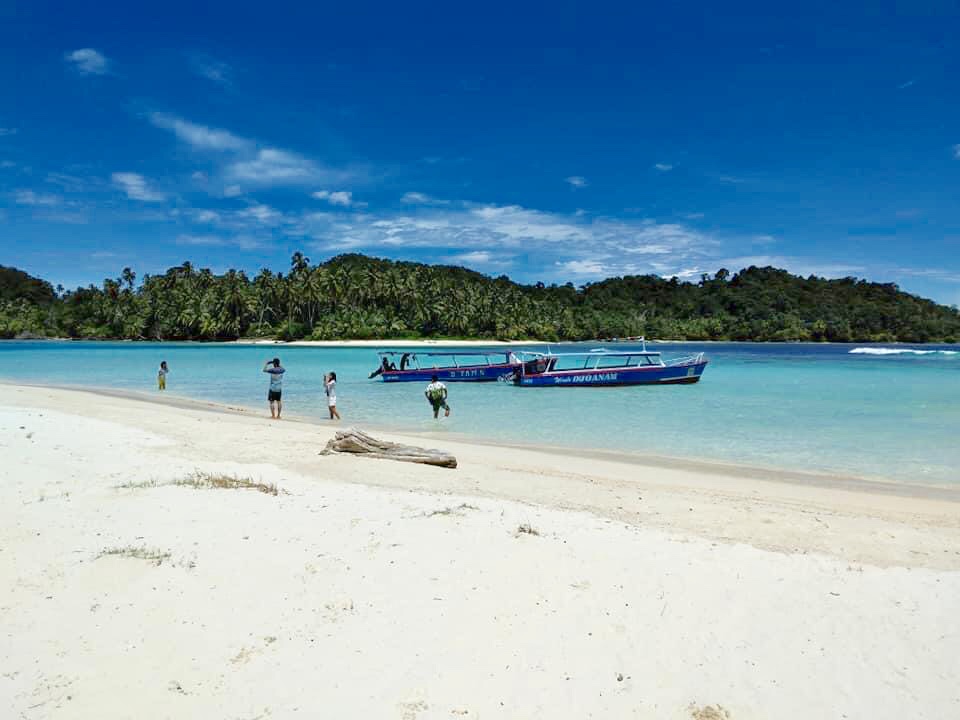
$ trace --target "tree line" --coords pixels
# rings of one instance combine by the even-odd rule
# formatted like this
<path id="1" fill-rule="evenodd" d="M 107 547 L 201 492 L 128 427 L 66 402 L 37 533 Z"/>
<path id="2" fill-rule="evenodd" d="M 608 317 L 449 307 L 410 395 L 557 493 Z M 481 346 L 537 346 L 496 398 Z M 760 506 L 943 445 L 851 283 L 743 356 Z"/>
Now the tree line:
<path id="1" fill-rule="evenodd" d="M 504 276 L 492 278 L 465 268 L 386 260 L 354 254 L 341 255 L 315 265 L 299 251 L 285 274 L 264 269 L 252 277 L 234 269 L 218 275 L 185 261 L 160 275 L 145 275 L 139 283 L 130 267 L 101 284 L 66 291 L 16 269 L 0 267 L 0 337 L 48 337 L 165 340 L 224 340 L 248 337 L 327 340 L 334 339 L 452 337 L 504 339 L 583 340 L 640 336 L 662 339 L 715 340 L 877 342 L 957 342 L 960 338 L 960 312 L 899 290 L 897 286 L 849 278 L 800 277 L 772 267 L 750 267 L 733 274 L 724 268 L 693 283 L 651 275 L 614 278 L 584 285 L 521 285 Z"/>

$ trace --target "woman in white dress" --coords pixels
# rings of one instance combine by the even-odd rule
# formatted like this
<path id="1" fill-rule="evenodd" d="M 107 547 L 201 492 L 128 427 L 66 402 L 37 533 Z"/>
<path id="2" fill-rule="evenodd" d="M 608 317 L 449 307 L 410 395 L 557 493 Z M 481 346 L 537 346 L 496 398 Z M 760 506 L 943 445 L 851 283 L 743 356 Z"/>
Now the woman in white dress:
<path id="1" fill-rule="evenodd" d="M 336 407 L 336 372 L 331 372 L 324 376 L 324 382 L 327 399 L 330 418 L 339 420 L 340 416 Z"/>

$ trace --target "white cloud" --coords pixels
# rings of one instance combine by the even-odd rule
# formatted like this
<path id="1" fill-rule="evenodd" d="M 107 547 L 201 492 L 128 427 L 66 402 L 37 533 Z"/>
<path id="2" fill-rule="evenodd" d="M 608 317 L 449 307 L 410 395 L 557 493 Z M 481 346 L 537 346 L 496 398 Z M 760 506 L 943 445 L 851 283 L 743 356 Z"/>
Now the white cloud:
<path id="1" fill-rule="evenodd" d="M 260 185 L 285 184 L 297 184 L 311 182 L 322 176 L 321 172 L 313 162 L 295 153 L 273 148 L 265 148 L 257 151 L 252 157 L 236 161 L 226 169 L 227 176 L 233 180 Z"/>
<path id="2" fill-rule="evenodd" d="M 282 214 L 273 208 L 264 204 L 256 204 L 242 210 L 236 212 L 236 217 L 242 220 L 252 220 L 262 225 L 277 225 L 282 219 Z"/>
<path id="3" fill-rule="evenodd" d="M 956 144 L 953 148 L 954 154 L 957 159 L 960 159 L 960 144 Z"/>
<path id="4" fill-rule="evenodd" d="M 17 134 L 18 130 L 17 128 L 10 128 L 0 127 L 0 137 L 11 136 Z"/>
<path id="5" fill-rule="evenodd" d="M 563 274 L 600 276 L 607 272 L 606 266 L 599 262 L 594 260 L 571 260 L 569 261 L 556 263 Z"/>
<path id="6" fill-rule="evenodd" d="M 350 207 L 353 205 L 352 192 L 348 191 L 335 191 L 321 190 L 311 194 L 312 198 L 325 200 L 332 205 L 338 205 L 344 207 Z"/>
<path id="7" fill-rule="evenodd" d="M 511 265 L 513 257 L 508 255 L 496 254 L 486 251 L 473 251 L 452 256 L 450 259 L 453 263 L 471 266 L 477 266 L 491 268 L 502 268 Z"/>
<path id="8" fill-rule="evenodd" d="M 401 198 L 401 203 L 413 205 L 446 205 L 450 203 L 445 200 L 441 200 L 424 193 L 418 192 L 406 192 Z"/>
<path id="9" fill-rule="evenodd" d="M 701 219 L 705 217 L 704 213 L 700 212 L 694 212 L 692 213 L 688 213 L 683 215 L 684 218 L 690 220 Z"/>
<path id="10" fill-rule="evenodd" d="M 340 170 L 324 166 L 309 158 L 295 152 L 261 144 L 226 130 L 201 125 L 167 113 L 155 112 L 148 115 L 149 120 L 154 126 L 171 132 L 180 140 L 199 152 L 223 154 L 224 158 L 218 168 L 219 174 L 217 178 L 225 189 L 223 195 L 229 197 L 242 194 L 244 187 L 289 186 L 312 184 L 337 184 L 354 180 L 363 172 L 357 168 Z"/>
<path id="11" fill-rule="evenodd" d="M 490 264 L 522 254 L 535 254 L 546 275 L 575 274 L 630 274 L 659 273 L 658 268 L 693 264 L 697 259 L 716 251 L 717 240 L 680 224 L 662 224 L 648 220 L 628 220 L 549 213 L 518 206 L 469 205 L 458 208 L 420 208 L 411 212 L 388 215 L 352 215 L 334 211 L 310 213 L 302 216 L 297 224 L 298 230 L 311 239 L 313 247 L 327 251 L 359 250 L 394 253 L 428 248 L 440 255 L 453 250 L 456 260 L 470 264 Z"/>
<path id="12" fill-rule="evenodd" d="M 212 128 L 187 121 L 176 116 L 158 112 L 149 114 L 149 119 L 152 124 L 159 128 L 173 132 L 178 139 L 196 149 L 223 151 L 237 151 L 253 148 L 251 141 L 241 138 L 226 130 Z"/>
<path id="13" fill-rule="evenodd" d="M 229 237 L 225 237 L 217 235 L 207 235 L 181 234 L 176 239 L 176 243 L 182 245 L 197 246 L 218 247 L 233 246 L 245 250 L 257 249 L 263 247 L 265 243 L 258 238 L 247 235 L 240 235 Z"/>
<path id="14" fill-rule="evenodd" d="M 211 81 L 224 86 L 228 86 L 232 84 L 232 68 L 228 64 L 205 55 L 196 55 L 191 60 L 191 64 L 192 68 L 196 74 Z"/>
<path id="15" fill-rule="evenodd" d="M 63 201 L 59 196 L 49 194 L 37 193 L 31 190 L 19 190 L 14 193 L 14 201 L 19 205 L 41 207 L 53 207 L 61 205 Z"/>
<path id="16" fill-rule="evenodd" d="M 588 183 L 584 177 L 580 176 L 570 176 L 565 179 L 565 183 L 566 182 L 575 188 L 581 188 L 586 187 Z"/>
<path id="17" fill-rule="evenodd" d="M 111 174 L 111 179 L 115 186 L 122 190 L 131 199 L 147 202 L 158 202 L 164 200 L 165 196 L 161 193 L 149 187 L 146 179 L 141 175 L 135 173 L 125 172 L 119 172 Z"/>
<path id="18" fill-rule="evenodd" d="M 664 163 L 656 163 L 653 167 L 657 170 L 663 172 L 667 172 L 673 169 L 673 165 Z"/>
<path id="19" fill-rule="evenodd" d="M 218 212 L 211 210 L 199 210 L 194 213 L 193 218 L 196 222 L 210 224 L 215 224 L 220 222 L 221 218 L 220 214 Z"/>
<path id="20" fill-rule="evenodd" d="M 221 246 L 226 244 L 222 237 L 211 235 L 201 235 L 181 234 L 176 239 L 176 244 L 198 246 Z"/>
<path id="21" fill-rule="evenodd" d="M 103 54 L 96 50 L 91 48 L 84 48 L 70 52 L 65 55 L 65 59 L 72 64 L 79 73 L 84 75 L 91 74 L 102 75 L 107 73 L 109 69 L 109 63 L 107 59 Z"/>

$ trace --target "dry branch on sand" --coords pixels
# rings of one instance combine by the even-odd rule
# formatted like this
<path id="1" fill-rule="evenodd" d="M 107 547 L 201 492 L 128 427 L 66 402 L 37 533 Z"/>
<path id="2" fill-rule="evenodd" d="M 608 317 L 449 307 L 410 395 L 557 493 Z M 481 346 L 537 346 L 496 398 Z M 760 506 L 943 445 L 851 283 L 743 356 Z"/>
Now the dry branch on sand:
<path id="1" fill-rule="evenodd" d="M 378 440 L 355 428 L 336 432 L 335 437 L 329 441 L 321 454 L 326 455 L 334 452 L 359 454 L 377 458 L 425 464 L 449 468 L 457 468 L 457 460 L 453 455 L 436 449 L 427 449 L 385 441 Z"/>

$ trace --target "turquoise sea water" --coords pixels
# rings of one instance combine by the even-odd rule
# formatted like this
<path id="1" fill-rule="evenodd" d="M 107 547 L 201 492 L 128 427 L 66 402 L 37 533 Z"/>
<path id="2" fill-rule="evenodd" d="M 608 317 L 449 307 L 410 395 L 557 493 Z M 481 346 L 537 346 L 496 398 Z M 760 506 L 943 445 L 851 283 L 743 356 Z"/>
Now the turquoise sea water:
<path id="1" fill-rule="evenodd" d="M 420 383 L 387 384 L 366 379 L 378 361 L 374 350 L 220 344 L 52 342 L 0 342 L 0 380 L 22 383 L 70 385 L 156 392 L 156 368 L 163 359 L 170 365 L 167 394 L 266 409 L 267 376 L 261 372 L 264 362 L 278 354 L 287 370 L 284 382 L 284 413 L 323 419 L 327 412 L 321 382 L 323 373 L 334 369 L 338 376 L 338 406 L 345 424 L 360 423 L 418 432 L 446 433 L 514 443 L 603 449 L 934 484 L 960 482 L 960 346 L 860 346 L 808 344 L 692 343 L 651 345 L 667 358 L 703 351 L 711 361 L 700 384 L 688 386 L 605 388 L 520 388 L 499 383 L 450 384 L 451 418 L 434 422 Z M 594 343 L 574 346 L 552 345 L 554 352 L 600 347 Z"/>

